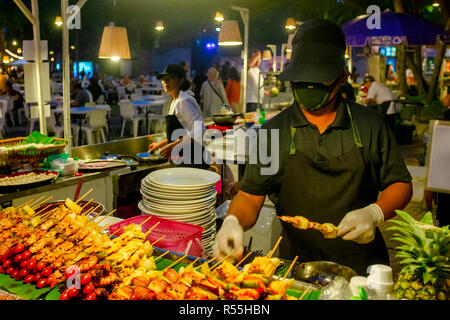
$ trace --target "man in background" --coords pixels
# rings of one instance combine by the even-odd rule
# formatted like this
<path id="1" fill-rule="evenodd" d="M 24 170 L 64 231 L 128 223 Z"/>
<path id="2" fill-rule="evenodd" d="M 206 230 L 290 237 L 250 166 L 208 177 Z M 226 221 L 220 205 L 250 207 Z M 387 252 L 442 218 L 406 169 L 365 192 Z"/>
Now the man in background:
<path id="1" fill-rule="evenodd" d="M 207 79 L 202 85 L 200 92 L 201 101 L 203 116 L 205 118 L 210 118 L 214 115 L 221 113 L 221 107 L 224 105 L 229 105 L 223 84 L 219 77 L 219 72 L 216 67 L 212 67 L 208 69 Z"/>
<path id="2" fill-rule="evenodd" d="M 378 109 L 380 113 L 384 116 L 387 123 L 390 128 L 394 134 L 395 137 L 397 137 L 397 122 L 400 123 L 400 105 L 396 103 L 395 98 L 391 90 L 387 86 L 376 81 L 373 76 L 369 75 L 363 79 L 363 85 L 368 89 L 368 93 L 365 101 L 367 105 L 374 104 L 380 105 Z"/>
<path id="3" fill-rule="evenodd" d="M 76 100 L 71 103 L 71 107 L 80 107 L 85 106 L 86 102 L 91 102 L 93 101 L 92 94 L 86 89 L 84 89 L 80 83 L 75 83 L 73 91 L 75 95 L 75 99 Z"/>
<path id="4" fill-rule="evenodd" d="M 261 104 L 265 93 L 264 90 L 263 83 L 264 79 L 262 75 L 259 67 L 261 64 L 261 52 L 257 50 L 252 50 L 248 66 L 247 89 L 247 112 L 252 112 L 256 111 Z M 259 96 L 259 105 L 258 105 L 258 94 Z M 259 88 L 257 87 L 259 82 Z"/>

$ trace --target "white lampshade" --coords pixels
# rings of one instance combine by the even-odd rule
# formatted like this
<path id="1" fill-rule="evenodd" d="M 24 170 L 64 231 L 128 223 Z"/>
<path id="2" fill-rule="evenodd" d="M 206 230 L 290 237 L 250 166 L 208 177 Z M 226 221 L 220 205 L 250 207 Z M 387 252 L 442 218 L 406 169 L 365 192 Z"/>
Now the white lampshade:
<path id="1" fill-rule="evenodd" d="M 242 45 L 242 40 L 240 32 L 239 27 L 238 21 L 234 20 L 224 20 L 221 25 L 218 41 L 218 45 L 225 46 L 229 46 Z"/>
<path id="2" fill-rule="evenodd" d="M 223 14 L 218 11 L 217 11 L 215 16 L 215 20 L 221 22 L 225 19 L 224 18 Z"/>
<path id="3" fill-rule="evenodd" d="M 56 24 L 59 28 L 63 23 L 63 21 L 61 16 L 57 16 L 55 19 L 55 26 Z"/>
<path id="4" fill-rule="evenodd" d="M 272 57 L 271 50 L 264 50 L 262 56 L 262 60 L 268 60 L 272 59 Z"/>
<path id="5" fill-rule="evenodd" d="M 119 27 L 111 25 L 109 26 L 105 26 L 103 32 L 99 53 L 99 58 L 130 59 L 130 53 L 128 40 L 127 33 L 127 29 L 124 27 Z"/>
<path id="6" fill-rule="evenodd" d="M 164 29 L 164 25 L 163 25 L 162 21 L 158 21 L 155 27 L 156 30 L 160 31 Z"/>
<path id="7" fill-rule="evenodd" d="M 294 18 L 288 18 L 286 22 L 285 27 L 287 29 L 292 30 L 296 28 L 296 22 Z"/>

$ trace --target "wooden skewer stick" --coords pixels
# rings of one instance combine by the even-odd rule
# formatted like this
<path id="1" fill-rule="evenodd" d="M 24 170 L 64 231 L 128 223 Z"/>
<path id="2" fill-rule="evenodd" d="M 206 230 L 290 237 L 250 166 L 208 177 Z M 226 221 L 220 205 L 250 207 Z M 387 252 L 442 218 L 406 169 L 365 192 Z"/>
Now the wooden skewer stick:
<path id="1" fill-rule="evenodd" d="M 246 254 L 248 255 L 243 256 L 245 257 L 241 259 L 241 260 L 234 266 L 237 267 L 249 257 L 252 252 L 251 251 Z"/>
<path id="2" fill-rule="evenodd" d="M 285 280 L 289 273 L 290 273 L 298 258 L 298 256 L 296 256 L 289 267 L 285 274 L 281 279 L 281 280 Z"/>
<path id="3" fill-rule="evenodd" d="M 109 237 L 111 240 L 114 234 L 115 235 L 118 231 L 122 229 L 123 228 L 118 228 L 117 230 L 112 233 Z"/>
<path id="4" fill-rule="evenodd" d="M 113 210 L 102 218 L 97 222 L 95 223 L 99 224 L 103 221 L 109 216 L 113 214 L 116 210 L 117 209 L 113 209 Z"/>
<path id="5" fill-rule="evenodd" d="M 86 216 L 90 215 L 92 212 L 96 212 L 94 211 L 102 205 L 100 204 L 96 205 L 98 206 L 89 209 L 82 215 Z M 101 211 L 95 216 L 97 216 L 103 212 Z"/>
<path id="6" fill-rule="evenodd" d="M 77 199 L 77 201 L 75 203 L 77 204 L 91 192 L 95 189 L 92 188 L 88 190 L 84 195 Z"/>
<path id="7" fill-rule="evenodd" d="M 46 195 L 44 195 L 42 196 L 35 201 L 34 201 L 30 204 L 28 205 L 31 207 L 35 206 L 33 205 L 35 204 L 42 200 L 44 198 L 45 198 Z"/>
<path id="8" fill-rule="evenodd" d="M 163 236 L 151 244 L 153 246 L 161 240 L 165 238 L 167 236 L 165 235 Z"/>
<path id="9" fill-rule="evenodd" d="M 312 285 L 310 285 L 304 292 L 300 298 L 298 299 L 301 300 L 302 300 L 302 299 L 306 294 L 307 293 L 312 289 Z"/>
<path id="10" fill-rule="evenodd" d="M 139 226 L 143 226 L 146 222 L 152 218 L 152 216 L 151 216 L 139 224 Z"/>
<path id="11" fill-rule="evenodd" d="M 153 229 L 161 223 L 159 222 L 158 222 L 150 228 L 145 234 L 144 237 L 145 235 L 144 240 L 148 235 L 149 234 L 150 234 Z"/>
<path id="12" fill-rule="evenodd" d="M 185 254 L 185 255 L 175 261 L 171 264 L 162 270 L 164 271 L 171 268 L 172 267 L 177 264 L 186 257 L 187 257 L 187 254 Z"/>
<path id="13" fill-rule="evenodd" d="M 157 262 L 155 261 L 161 258 L 165 255 L 169 253 L 171 251 L 166 251 L 166 252 L 162 254 L 154 259 L 154 262 Z"/>
<path id="14" fill-rule="evenodd" d="M 34 201 L 34 199 L 31 199 L 27 201 L 16 207 L 16 210 L 28 204 L 29 203 Z"/>
<path id="15" fill-rule="evenodd" d="M 33 210 L 36 210 L 34 209 L 40 206 L 40 205 L 46 202 L 52 198 L 53 198 L 53 195 L 50 196 L 46 199 L 37 204 L 32 207 Z"/>
<path id="16" fill-rule="evenodd" d="M 201 258 L 199 257 L 196 259 L 190 264 L 189 263 L 188 268 L 189 266 L 193 266 L 195 263 L 196 262 Z"/>
<path id="17" fill-rule="evenodd" d="M 47 208 L 51 206 L 51 204 L 48 205 L 42 209 L 37 212 L 34 212 L 36 213 L 32 216 L 37 216 L 38 215 L 42 212 L 46 210 Z"/>
<path id="18" fill-rule="evenodd" d="M 210 270 L 211 271 L 212 271 L 217 267 L 231 255 L 231 253 L 229 254 L 228 255 L 224 257 L 220 260 L 214 265 L 213 266 Z"/>
<path id="19" fill-rule="evenodd" d="M 58 208 L 54 208 L 56 209 L 53 209 L 44 214 L 39 218 L 42 219 L 43 219 L 53 214 Z"/>
<path id="20" fill-rule="evenodd" d="M 54 212 L 56 212 L 58 208 L 54 209 L 50 211 L 42 217 L 41 216 L 41 221 L 40 219 L 39 224 L 41 224 L 47 220 L 52 216 Z M 45 215 L 45 219 L 44 217 Z"/>
<path id="21" fill-rule="evenodd" d="M 208 264 L 215 260 L 216 258 L 217 257 L 213 257 L 213 258 L 206 262 Z M 201 267 L 201 265 L 196 267 L 195 266 L 194 270 Z"/>
<path id="22" fill-rule="evenodd" d="M 274 247 L 269 253 L 266 257 L 270 259 L 273 254 L 278 246 L 282 239 L 282 236 L 280 236 L 277 242 Z"/>
<path id="23" fill-rule="evenodd" d="M 91 198 L 86 204 L 81 207 L 81 211 L 82 210 L 94 200 L 94 198 Z"/>

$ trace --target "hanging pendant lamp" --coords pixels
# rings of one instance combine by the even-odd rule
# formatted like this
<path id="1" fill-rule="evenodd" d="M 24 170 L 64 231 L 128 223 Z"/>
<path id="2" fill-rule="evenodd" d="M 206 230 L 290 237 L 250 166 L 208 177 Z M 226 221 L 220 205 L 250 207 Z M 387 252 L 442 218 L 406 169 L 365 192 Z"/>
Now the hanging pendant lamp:
<path id="1" fill-rule="evenodd" d="M 225 46 L 229 46 L 242 45 L 242 39 L 240 33 L 238 21 L 234 20 L 224 20 L 221 25 L 218 41 L 218 45 Z"/>
<path id="2" fill-rule="evenodd" d="M 127 29 L 124 27 L 116 27 L 112 21 L 109 25 L 104 27 L 101 43 L 99 53 L 99 58 L 108 58 L 114 61 L 121 59 L 131 59 L 128 40 L 127 33 Z"/>

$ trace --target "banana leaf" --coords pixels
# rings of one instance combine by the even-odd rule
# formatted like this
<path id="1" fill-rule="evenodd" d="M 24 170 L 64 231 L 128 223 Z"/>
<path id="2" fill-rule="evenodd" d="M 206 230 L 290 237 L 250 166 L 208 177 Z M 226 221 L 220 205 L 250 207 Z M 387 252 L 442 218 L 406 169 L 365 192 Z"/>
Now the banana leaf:
<path id="1" fill-rule="evenodd" d="M 56 296 L 56 292 L 58 292 L 56 300 L 59 298 L 60 293 L 57 288 L 51 288 L 47 287 L 39 289 L 33 284 L 24 284 L 23 281 L 18 281 L 12 278 L 6 274 L 0 274 L 0 288 L 6 291 L 17 295 L 23 298 L 32 300 L 40 298 L 44 296 L 48 292 L 52 293 L 53 297 Z M 54 300 L 56 299 L 52 299 L 50 300 Z"/>
<path id="2" fill-rule="evenodd" d="M 45 297 L 45 300 L 59 300 L 61 293 L 58 289 L 58 288 L 54 287 Z"/>

